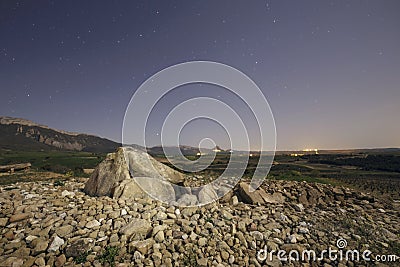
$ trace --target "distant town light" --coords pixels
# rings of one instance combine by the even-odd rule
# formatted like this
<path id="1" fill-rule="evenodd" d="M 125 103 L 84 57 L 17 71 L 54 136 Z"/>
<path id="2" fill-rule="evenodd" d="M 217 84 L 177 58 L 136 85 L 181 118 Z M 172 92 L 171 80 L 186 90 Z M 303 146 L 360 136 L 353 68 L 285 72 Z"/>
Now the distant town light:
<path id="1" fill-rule="evenodd" d="M 315 152 L 315 154 L 318 154 L 318 149 L 314 148 L 315 149 L 306 148 L 308 149 L 303 149 L 303 152 Z"/>

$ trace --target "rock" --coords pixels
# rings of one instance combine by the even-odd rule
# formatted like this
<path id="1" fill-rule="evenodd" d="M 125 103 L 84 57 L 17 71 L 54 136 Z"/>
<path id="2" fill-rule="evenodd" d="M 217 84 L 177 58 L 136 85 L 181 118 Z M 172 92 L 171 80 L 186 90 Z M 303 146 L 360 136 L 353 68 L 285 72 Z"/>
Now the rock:
<path id="1" fill-rule="evenodd" d="M 207 239 L 203 237 L 201 238 L 199 238 L 198 243 L 199 246 L 202 247 L 206 245 L 207 243 Z"/>
<path id="2" fill-rule="evenodd" d="M 230 202 L 231 205 L 235 206 L 239 203 L 238 198 L 235 194 L 231 199 Z"/>
<path id="3" fill-rule="evenodd" d="M 198 195 L 198 200 L 200 205 L 203 205 L 214 202 L 215 201 L 218 199 L 218 196 L 214 189 L 213 190 L 212 184 L 208 184 L 204 186 L 203 187 L 199 192 Z"/>
<path id="4" fill-rule="evenodd" d="M 252 192 L 250 192 L 250 188 L 251 189 L 249 184 L 242 182 L 241 184 L 240 182 L 238 189 L 238 193 L 240 198 L 244 203 L 253 204 L 264 204 L 265 202 L 263 198 L 259 192 L 261 191 L 257 190 Z"/>
<path id="5" fill-rule="evenodd" d="M 132 179 L 127 179 L 122 181 L 119 185 L 112 189 L 111 196 L 112 194 L 113 198 L 119 199 L 123 199 L 128 200 L 133 198 L 137 198 L 144 199 L 149 198 L 149 195 Z"/>
<path id="6" fill-rule="evenodd" d="M 123 182 L 113 190 L 113 197 L 116 198 L 126 199 L 139 198 L 144 199 L 150 197 L 168 203 L 175 201 L 175 192 L 173 186 L 168 182 L 159 178 L 145 177 L 134 177 L 131 179 Z"/>
<path id="7" fill-rule="evenodd" d="M 309 233 L 309 229 L 305 227 L 299 227 L 299 233 L 304 234 L 308 234 Z"/>
<path id="8" fill-rule="evenodd" d="M 290 237 L 289 235 L 287 239 L 288 243 L 294 244 L 297 243 L 297 239 L 295 235 L 290 235 Z"/>
<path id="9" fill-rule="evenodd" d="M 37 236 L 29 235 L 24 239 L 28 242 L 28 243 L 33 241 L 34 239 L 39 238 Z"/>
<path id="10" fill-rule="evenodd" d="M 119 240 L 119 238 L 117 234 L 112 234 L 114 235 L 111 235 L 110 239 L 110 243 L 118 242 Z"/>
<path id="11" fill-rule="evenodd" d="M 159 162 L 152 157 L 144 151 L 131 147 L 124 147 L 125 158 L 129 159 L 129 168 L 130 172 L 133 177 L 153 177 L 151 178 L 161 177 L 170 182 L 176 184 L 183 182 L 185 180 L 185 176 L 181 173 L 171 168 L 166 165 Z"/>
<path id="12" fill-rule="evenodd" d="M 151 223 L 150 223 L 146 220 L 142 219 L 134 218 L 128 224 L 120 229 L 119 233 L 128 236 L 128 237 L 133 235 L 134 234 L 139 235 L 143 237 L 145 237 L 151 232 L 152 228 Z"/>
<path id="13" fill-rule="evenodd" d="M 309 203 L 307 197 L 307 193 L 304 189 L 303 191 L 301 191 L 299 198 L 300 199 L 298 199 L 301 204 L 305 205 L 309 205 Z"/>
<path id="14" fill-rule="evenodd" d="M 119 183 L 124 180 L 130 179 L 130 176 L 128 166 L 126 163 L 124 153 L 122 148 L 119 148 L 116 153 L 109 153 L 105 159 L 98 165 L 85 185 L 84 192 L 92 196 L 104 196 L 106 195 L 110 196 L 113 188 Z"/>
<path id="15" fill-rule="evenodd" d="M 15 214 L 10 217 L 9 219 L 9 223 L 11 223 L 21 221 L 29 218 L 33 216 L 32 215 L 31 213 L 18 213 L 20 214 Z"/>
<path id="16" fill-rule="evenodd" d="M 59 250 L 60 246 L 64 245 L 64 240 L 56 235 L 55 235 L 52 240 L 50 245 L 48 249 L 48 252 L 54 252 L 58 250 Z"/>
<path id="17" fill-rule="evenodd" d="M 33 256 L 35 256 L 41 253 L 45 252 L 48 246 L 48 241 L 44 240 L 37 240 L 39 239 L 35 240 L 36 242 L 36 244 L 33 250 L 32 251 Z"/>
<path id="18" fill-rule="evenodd" d="M 265 203 L 270 204 L 274 204 L 283 203 L 285 199 L 281 193 L 277 192 L 276 192 L 273 194 L 272 195 L 265 192 L 263 189 L 259 188 L 256 192 L 258 192 L 261 196 L 263 199 Z"/>
<path id="19" fill-rule="evenodd" d="M 12 231 L 7 231 L 4 235 L 4 237 L 8 239 L 9 240 L 13 240 L 15 237 L 14 232 Z"/>
<path id="20" fill-rule="evenodd" d="M 8 267 L 18 266 L 22 266 L 23 262 L 22 263 L 21 265 L 21 261 L 23 260 L 16 257 L 6 257 L 8 258 L 4 259 L 1 266 Z"/>
<path id="21" fill-rule="evenodd" d="M 90 229 L 96 227 L 100 226 L 101 224 L 100 222 L 96 220 L 91 220 L 93 221 L 89 221 L 85 226 L 85 227 Z"/>
<path id="22" fill-rule="evenodd" d="M 61 237 L 64 237 L 72 233 L 73 229 L 73 226 L 71 225 L 64 225 L 66 226 L 62 226 L 56 229 L 56 234 Z"/>
<path id="23" fill-rule="evenodd" d="M 168 228 L 167 227 L 166 225 L 158 225 L 154 227 L 152 231 L 152 236 L 154 237 L 159 231 L 163 231 Z"/>
<path id="24" fill-rule="evenodd" d="M 89 238 L 82 238 L 84 239 L 79 239 L 74 242 L 74 243 L 67 247 L 65 251 L 65 255 L 67 258 L 70 257 L 77 257 L 90 250 L 93 246 L 93 240 Z"/>
<path id="25" fill-rule="evenodd" d="M 249 234 L 254 237 L 257 241 L 262 241 L 264 237 L 262 233 L 258 231 L 254 231 Z"/>
<path id="26" fill-rule="evenodd" d="M 222 217 L 226 220 L 231 220 L 233 219 L 233 215 L 227 211 L 225 210 L 224 209 L 221 213 Z"/>
<path id="27" fill-rule="evenodd" d="M 134 241 L 131 243 L 129 245 L 130 251 L 135 250 L 139 251 L 142 255 L 146 255 L 148 252 L 149 248 L 153 246 L 154 242 L 154 240 L 152 239 L 145 239 L 147 240 L 139 241 Z"/>
<path id="28" fill-rule="evenodd" d="M 333 194 L 338 195 L 344 195 L 344 193 L 342 189 L 338 187 L 333 187 L 332 190 Z"/>
<path id="29" fill-rule="evenodd" d="M 198 266 L 208 266 L 208 259 L 206 258 L 200 258 L 196 260 L 198 261 L 197 262 Z"/>
<path id="30" fill-rule="evenodd" d="M 54 264 L 56 267 L 60 267 L 64 266 L 64 265 L 66 262 L 66 258 L 64 254 L 63 254 L 59 256 L 58 256 L 55 261 Z"/>
<path id="31" fill-rule="evenodd" d="M 133 259 L 136 260 L 140 260 L 144 258 L 142 254 L 143 253 L 138 252 L 140 251 L 135 251 L 133 255 Z"/>
<path id="32" fill-rule="evenodd" d="M 42 257 L 38 257 L 37 259 L 36 257 L 35 264 L 40 267 L 42 266 L 45 266 L 46 262 L 45 264 L 45 259 Z"/>
<path id="33" fill-rule="evenodd" d="M 122 181 L 131 179 L 131 177 L 144 177 L 159 178 L 160 181 L 164 179 L 173 183 L 179 183 L 184 181 L 184 175 L 157 161 L 144 151 L 136 148 L 124 147 L 125 148 L 120 148 L 114 153 L 109 153 L 104 161 L 99 164 L 85 185 L 84 192 L 92 196 L 111 196 L 114 190 Z M 150 185 L 146 182 L 145 185 Z"/>
<path id="34" fill-rule="evenodd" d="M 123 216 L 128 214 L 127 210 L 126 209 L 122 209 L 120 215 Z"/>
<path id="35" fill-rule="evenodd" d="M 349 242 L 349 248 L 357 243 L 365 249 L 380 247 L 382 254 L 392 253 L 393 245 L 399 242 L 400 219 L 397 203 L 377 198 L 372 203 L 368 198 L 351 189 L 342 189 L 344 200 L 339 201 L 335 197 L 330 185 L 301 182 L 267 180 L 256 193 L 264 200 L 264 205 L 247 205 L 243 203 L 232 205 L 232 199 L 242 200 L 237 187 L 229 202 L 200 207 L 187 207 L 177 209 L 176 205 L 168 205 L 147 199 L 113 199 L 109 197 L 93 198 L 79 191 L 87 180 L 83 178 L 72 178 L 65 181 L 64 186 L 53 186 L 52 182 L 21 182 L 7 187 L 0 185 L 0 212 L 3 216 L 5 226 L 1 226 L 0 266 L 9 266 L 68 266 L 77 265 L 76 257 L 85 256 L 87 252 L 92 251 L 82 266 L 103 266 L 98 256 L 103 255 L 106 247 L 119 247 L 119 254 L 116 258 L 115 266 L 176 266 L 180 265 L 235 266 L 280 266 L 285 263 L 278 261 L 276 254 L 270 262 L 257 260 L 256 252 L 263 248 L 276 251 L 283 249 L 288 253 L 291 249 L 302 251 L 306 249 L 320 251 L 334 244 L 341 237 Z M 17 223 L 11 223 L 7 220 L 11 214 L 29 214 L 33 215 Z M 187 199 L 192 199 L 196 204 L 199 190 L 181 190 Z M 338 262 L 326 260 L 313 264 L 320 266 L 327 265 L 336 266 Z M 61 197 L 64 190 L 75 193 L 75 197 Z M 301 195 L 306 195 L 307 205 L 299 201 Z M 264 192 L 275 201 L 266 200 Z M 367 230 L 368 243 L 362 233 Z M 343 262 L 351 267 L 358 263 Z M 313 265 L 311 262 L 303 262 L 304 266 Z M 25 198 L 29 194 L 35 195 L 35 198 Z M 219 187 L 213 187 L 216 192 L 220 193 Z M 320 198 L 312 196 L 315 192 Z"/>
<path id="36" fill-rule="evenodd" d="M 154 237 L 155 241 L 160 243 L 164 241 L 165 239 L 164 231 L 159 231 Z"/>
<path id="37" fill-rule="evenodd" d="M 7 225 L 8 219 L 9 218 L 0 218 L 0 226 L 3 227 Z"/>
<path id="38" fill-rule="evenodd" d="M 303 212 L 304 211 L 304 207 L 303 204 L 299 203 L 301 204 L 296 204 L 293 206 L 295 210 L 299 212 Z"/>
<path id="39" fill-rule="evenodd" d="M 228 262 L 232 265 L 235 261 L 235 259 L 234 255 L 230 255 Z"/>
<path id="40" fill-rule="evenodd" d="M 218 196 L 223 196 L 219 198 L 219 203 L 230 203 L 232 198 L 234 194 L 232 190 L 232 188 L 226 187 L 222 187 L 217 190 L 218 194 Z"/>
<path id="41" fill-rule="evenodd" d="M 157 220 L 162 221 L 168 218 L 168 216 L 165 212 L 159 211 L 153 218 L 153 220 Z"/>
<path id="42" fill-rule="evenodd" d="M 196 205 L 198 200 L 196 195 L 188 194 L 183 194 L 177 201 L 177 205 L 180 206 L 194 206 Z"/>
<path id="43" fill-rule="evenodd" d="M 228 261 L 229 257 L 230 256 L 228 252 L 224 250 L 221 251 L 221 256 L 224 261 Z"/>
<path id="44" fill-rule="evenodd" d="M 162 255 L 161 252 L 157 251 L 154 251 L 152 255 L 153 260 L 158 261 L 162 259 Z M 156 265 L 158 265 L 157 263 Z"/>
<path id="45" fill-rule="evenodd" d="M 74 192 L 70 192 L 66 190 L 62 191 L 61 195 L 63 196 L 61 197 L 65 197 L 70 196 L 72 197 L 76 194 Z"/>

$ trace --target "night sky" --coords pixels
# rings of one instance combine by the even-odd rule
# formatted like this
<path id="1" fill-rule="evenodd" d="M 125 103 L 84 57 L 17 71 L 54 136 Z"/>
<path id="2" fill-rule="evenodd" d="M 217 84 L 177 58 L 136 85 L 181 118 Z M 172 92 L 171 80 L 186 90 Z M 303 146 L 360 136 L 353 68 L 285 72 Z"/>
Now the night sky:
<path id="1" fill-rule="evenodd" d="M 1 0 L 0 5 L 0 115 L 25 118 L 54 128 L 93 134 L 120 141 L 122 124 L 125 110 L 133 93 L 149 77 L 164 68 L 178 63 L 195 60 L 206 60 L 220 62 L 237 68 L 254 80 L 268 100 L 275 117 L 278 149 L 400 147 L 400 50 L 400 1 L 320 1 L 81 1 L 11 1 Z M 160 103 L 160 113 L 193 96 L 212 96 L 234 105 L 241 105 L 222 89 L 214 86 L 187 85 L 187 90 L 177 91 Z M 195 146 L 201 134 L 202 122 L 188 132 L 181 142 Z M 224 131 L 212 126 L 217 142 L 224 146 Z M 160 120 L 154 119 L 154 134 L 158 135 L 157 128 Z"/>

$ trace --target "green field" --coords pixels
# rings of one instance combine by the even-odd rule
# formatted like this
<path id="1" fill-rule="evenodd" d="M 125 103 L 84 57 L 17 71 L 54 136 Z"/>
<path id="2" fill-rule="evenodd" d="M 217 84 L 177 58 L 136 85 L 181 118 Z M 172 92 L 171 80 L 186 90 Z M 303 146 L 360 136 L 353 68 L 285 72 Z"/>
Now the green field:
<path id="1" fill-rule="evenodd" d="M 18 151 L 8 151 L 2 150 L 0 153 L 0 165 L 6 165 L 18 163 L 26 163 L 28 162 L 32 164 L 32 170 L 39 171 L 47 171 L 64 174 L 72 171 L 76 175 L 83 174 L 83 169 L 88 169 L 95 168 L 99 162 L 100 162 L 104 159 L 106 154 L 99 153 L 81 152 L 55 151 L 24 152 Z"/>

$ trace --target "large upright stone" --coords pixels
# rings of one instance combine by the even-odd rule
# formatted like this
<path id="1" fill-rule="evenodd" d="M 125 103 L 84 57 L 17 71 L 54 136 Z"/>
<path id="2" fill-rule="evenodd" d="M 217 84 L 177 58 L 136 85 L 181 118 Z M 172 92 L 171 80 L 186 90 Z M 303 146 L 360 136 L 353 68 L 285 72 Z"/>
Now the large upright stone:
<path id="1" fill-rule="evenodd" d="M 161 177 L 170 182 L 175 184 L 180 183 L 184 181 L 184 175 L 181 173 L 159 162 L 152 157 L 146 152 L 142 150 L 130 147 L 124 147 L 123 149 L 126 157 L 129 162 L 129 168 L 132 176 L 135 177 L 153 177 L 151 178 Z"/>
<path id="2" fill-rule="evenodd" d="M 84 191 L 91 196 L 113 196 L 116 191 L 115 197 L 123 196 L 124 198 L 128 197 L 127 193 L 132 192 L 131 197 L 137 197 L 142 194 L 141 188 L 138 188 L 135 183 L 132 183 L 132 177 L 142 177 L 158 178 L 151 181 L 159 180 L 159 184 L 149 186 L 152 188 L 160 188 L 160 183 L 165 184 L 164 181 L 168 181 L 174 183 L 179 183 L 184 181 L 184 175 L 157 161 L 149 155 L 146 151 L 137 148 L 125 147 L 124 148 L 120 148 L 114 153 L 108 154 L 105 160 L 98 165 L 85 186 Z M 162 194 L 170 194 L 172 187 L 162 187 L 168 191 Z M 144 178 L 139 179 L 143 181 Z"/>
<path id="3" fill-rule="evenodd" d="M 130 179 L 129 170 L 124 157 L 123 148 L 119 148 L 116 153 L 109 153 L 103 161 L 98 165 L 85 185 L 84 192 L 92 196 L 100 196 L 111 195 L 112 189 L 116 186 L 122 181 L 126 179 Z"/>

